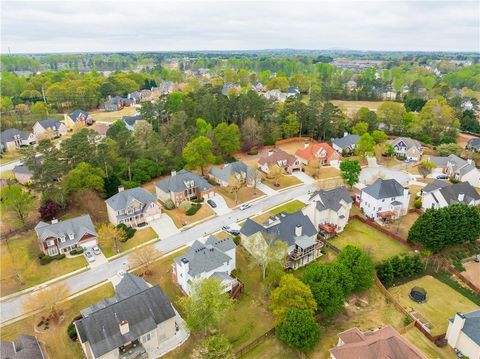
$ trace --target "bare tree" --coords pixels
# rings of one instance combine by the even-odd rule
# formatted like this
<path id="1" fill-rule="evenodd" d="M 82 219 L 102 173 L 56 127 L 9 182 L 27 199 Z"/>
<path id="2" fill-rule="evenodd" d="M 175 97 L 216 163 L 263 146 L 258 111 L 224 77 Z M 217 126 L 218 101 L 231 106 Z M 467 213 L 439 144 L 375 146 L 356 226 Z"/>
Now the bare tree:
<path id="1" fill-rule="evenodd" d="M 58 321 L 61 315 L 63 310 L 65 310 L 68 304 L 66 300 L 70 296 L 70 291 L 66 283 L 60 283 L 48 287 L 32 294 L 27 298 L 23 304 L 23 310 L 25 314 L 38 310 L 42 313 L 46 315 L 54 321 Z"/>
<path id="2" fill-rule="evenodd" d="M 162 253 L 158 250 L 151 246 L 144 246 L 139 248 L 129 255 L 129 265 L 131 268 L 140 267 L 144 268 L 142 274 L 149 275 L 152 273 L 151 269 L 151 265 L 154 261 L 160 257 Z"/>
<path id="3" fill-rule="evenodd" d="M 274 184 L 277 188 L 279 185 L 279 179 L 285 174 L 285 170 L 281 167 L 275 164 L 275 165 L 271 167 L 268 174 L 269 174 L 269 177 L 273 179 L 274 183 Z"/>
<path id="4" fill-rule="evenodd" d="M 247 174 L 247 180 L 251 182 L 253 186 L 254 192 L 255 195 L 258 184 L 261 184 L 263 177 L 262 173 L 258 170 L 254 169 L 254 170 Z"/>
<path id="5" fill-rule="evenodd" d="M 109 246 L 113 249 L 115 253 L 120 253 L 119 242 L 126 240 L 126 235 L 125 231 L 110 224 L 104 224 L 99 228 L 98 233 L 98 241 L 100 245 L 105 247 Z"/>
<path id="6" fill-rule="evenodd" d="M 242 180 L 234 175 L 231 175 L 228 180 L 228 188 L 230 192 L 234 194 L 235 202 L 236 205 L 238 202 L 238 193 L 243 186 L 243 184 L 244 184 Z"/>

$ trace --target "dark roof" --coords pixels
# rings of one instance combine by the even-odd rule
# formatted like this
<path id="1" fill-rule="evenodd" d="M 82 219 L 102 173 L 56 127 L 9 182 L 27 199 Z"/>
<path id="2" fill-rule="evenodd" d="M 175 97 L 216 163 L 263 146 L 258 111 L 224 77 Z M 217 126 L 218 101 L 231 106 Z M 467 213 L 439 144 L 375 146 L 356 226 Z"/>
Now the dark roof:
<path id="1" fill-rule="evenodd" d="M 434 180 L 433 182 L 428 184 L 423 188 L 423 191 L 425 194 L 443 187 L 449 186 L 449 183 L 439 180 Z"/>
<path id="2" fill-rule="evenodd" d="M 346 134 L 348 135 L 338 138 L 333 138 L 332 140 L 332 144 L 334 144 L 342 149 L 344 149 L 348 147 L 351 147 L 357 143 L 359 139 L 359 136 L 355 134 Z"/>
<path id="3" fill-rule="evenodd" d="M 0 143 L 4 145 L 8 142 L 10 142 L 14 141 L 14 137 L 19 135 L 22 140 L 27 140 L 30 135 L 30 132 L 22 131 L 19 130 L 15 128 L 9 128 L 11 129 L 7 129 L 4 131 L 0 132 Z"/>
<path id="4" fill-rule="evenodd" d="M 143 280 L 130 274 L 125 274 L 122 280 L 116 287 L 117 295 L 94 305 L 82 311 L 83 318 L 75 322 L 78 334 L 82 343 L 89 342 L 95 357 L 99 357 L 155 329 L 157 325 L 175 316 L 173 308 L 167 296 L 158 285 L 151 287 Z M 119 323 L 127 320 L 130 330 L 125 334 L 121 335 Z"/>
<path id="5" fill-rule="evenodd" d="M 114 210 L 120 210 L 126 208 L 129 203 L 134 199 L 144 204 L 144 208 L 153 202 L 156 202 L 156 199 L 154 195 L 145 189 L 140 187 L 129 189 L 119 192 L 106 200 L 105 202 Z"/>
<path id="6" fill-rule="evenodd" d="M 205 191 L 210 189 L 213 187 L 210 183 L 200 176 L 184 169 L 176 172 L 176 174 L 162 180 L 155 186 L 167 193 L 174 192 L 179 192 L 183 191 L 188 188 L 185 182 L 192 181 L 194 182 L 194 187 L 200 187 L 200 191 Z"/>
<path id="7" fill-rule="evenodd" d="M 403 196 L 404 190 L 405 189 L 399 182 L 394 179 L 388 179 L 386 180 L 379 178 L 371 185 L 365 187 L 362 191 L 368 194 L 377 199 L 389 198 L 392 197 Z"/>
<path id="8" fill-rule="evenodd" d="M 256 170 L 255 168 L 251 167 L 240 161 L 237 161 L 232 163 L 227 163 L 220 168 L 213 166 L 212 167 L 209 172 L 211 175 L 224 181 L 227 182 L 232 175 L 245 173 L 247 177 L 251 176 Z"/>
<path id="9" fill-rule="evenodd" d="M 44 120 L 37 121 L 42 127 L 46 129 L 51 128 L 55 128 L 53 129 L 58 130 L 61 124 L 62 123 L 58 120 L 54 119 L 46 119 Z"/>
<path id="10" fill-rule="evenodd" d="M 43 359 L 44 357 L 42 350 L 36 337 L 28 335 L 18 335 L 14 342 L 0 342 L 0 355 L 1 359 Z"/>
<path id="11" fill-rule="evenodd" d="M 321 211 L 326 209 L 330 209 L 334 211 L 338 211 L 341 207 L 341 199 L 347 203 L 353 203 L 352 199 L 349 193 L 345 187 L 339 187 L 329 190 L 321 190 L 314 192 L 310 198 L 310 201 L 319 195 L 319 199 L 316 203 L 316 208 Z"/>
<path id="12" fill-rule="evenodd" d="M 443 187 L 439 190 L 442 195 L 448 204 L 464 203 L 467 204 L 471 203 L 472 201 L 476 201 L 480 200 L 480 195 L 470 183 L 466 182 L 461 182 L 454 184 L 448 185 Z M 459 200 L 460 195 L 464 196 L 463 200 Z"/>
<path id="13" fill-rule="evenodd" d="M 123 121 L 129 125 L 130 126 L 134 126 L 135 122 L 142 119 L 142 116 L 140 115 L 136 115 L 134 116 L 124 116 L 122 117 Z"/>
<path id="14" fill-rule="evenodd" d="M 283 212 L 276 216 L 271 218 L 265 223 L 262 226 L 249 218 L 242 227 L 240 231 L 242 234 L 248 237 L 258 232 L 276 235 L 275 236 L 279 239 L 287 243 L 289 247 L 295 244 L 296 239 L 300 238 L 295 235 L 296 226 L 302 226 L 302 233 L 301 237 L 310 237 L 316 235 L 317 231 L 314 225 L 306 215 L 301 211 L 290 214 Z"/>
<path id="15" fill-rule="evenodd" d="M 467 336 L 478 345 L 480 345 L 480 309 L 472 312 L 464 314 L 457 313 L 465 317 L 465 322 L 462 331 Z M 454 318 L 450 318 L 449 321 L 453 323 Z"/>
<path id="16" fill-rule="evenodd" d="M 78 117 L 81 115 L 88 117 L 89 113 L 86 111 L 79 109 L 76 110 L 69 114 L 69 116 L 74 122 L 77 121 Z"/>

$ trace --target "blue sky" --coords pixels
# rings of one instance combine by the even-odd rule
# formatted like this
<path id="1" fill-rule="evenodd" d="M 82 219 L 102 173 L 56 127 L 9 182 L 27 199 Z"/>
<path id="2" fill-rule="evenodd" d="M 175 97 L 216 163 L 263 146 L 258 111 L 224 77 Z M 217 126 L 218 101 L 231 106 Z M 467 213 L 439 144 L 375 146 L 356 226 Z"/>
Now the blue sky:
<path id="1" fill-rule="evenodd" d="M 221 50 L 236 50 L 272 48 L 386 50 L 463 51 L 480 51 L 480 2 L 476 1 L 349 1 L 191 1 L 66 1 L 2 1 L 1 24 L 1 53 L 6 53 L 10 47 L 11 53 L 34 52 L 123 51 Z"/>

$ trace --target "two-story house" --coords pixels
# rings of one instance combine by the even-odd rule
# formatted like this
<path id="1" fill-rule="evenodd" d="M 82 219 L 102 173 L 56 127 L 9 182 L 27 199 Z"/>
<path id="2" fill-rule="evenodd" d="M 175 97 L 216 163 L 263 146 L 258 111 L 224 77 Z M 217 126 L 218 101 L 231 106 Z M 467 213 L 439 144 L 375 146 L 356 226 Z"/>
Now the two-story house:
<path id="1" fill-rule="evenodd" d="M 183 292 L 190 296 L 192 288 L 194 282 L 210 278 L 217 278 L 223 285 L 225 292 L 230 292 L 239 282 L 231 276 L 232 271 L 236 268 L 236 246 L 231 238 L 227 238 L 220 240 L 211 235 L 204 244 L 197 240 L 192 245 L 186 253 L 176 258 L 173 265 L 173 277 Z"/>
<path id="2" fill-rule="evenodd" d="M 107 298 L 80 311 L 82 318 L 73 322 L 84 354 L 87 359 L 158 358 L 161 354 L 158 348 L 174 338 L 177 332 L 176 326 L 180 320 L 167 296 L 158 285 L 152 286 L 141 278 L 127 273 L 115 287 L 115 297 Z"/>
<path id="3" fill-rule="evenodd" d="M 447 157 L 430 156 L 430 161 L 434 163 L 437 167 L 432 171 L 435 173 L 442 173 L 455 180 L 463 182 L 469 182 L 472 186 L 476 187 L 480 187 L 480 171 L 476 168 L 473 160 L 469 159 L 465 160 L 453 154 L 452 154 Z"/>
<path id="4" fill-rule="evenodd" d="M 283 169 L 288 174 L 292 174 L 292 172 L 297 170 L 301 170 L 301 164 L 299 160 L 294 156 L 282 150 L 271 150 L 267 152 L 267 156 L 260 157 L 258 161 L 258 165 L 261 170 L 267 174 L 269 173 L 271 168 L 276 165 Z"/>
<path id="5" fill-rule="evenodd" d="M 399 218 L 407 213 L 410 199 L 410 192 L 394 179 L 388 179 L 386 180 L 379 178 L 371 185 L 367 186 L 362 189 L 360 200 L 360 208 L 367 217 L 384 222 L 388 222 Z"/>
<path id="6" fill-rule="evenodd" d="M 320 190 L 313 193 L 310 197 L 308 205 L 302 211 L 307 215 L 311 221 L 319 231 L 319 234 L 326 238 L 334 236 L 343 231 L 348 221 L 353 201 L 349 193 L 345 187 L 339 187 L 329 190 Z"/>
<path id="7" fill-rule="evenodd" d="M 0 152 L 6 151 L 10 151 L 18 149 L 22 147 L 32 145 L 36 143 L 36 139 L 33 133 L 25 131 L 21 131 L 15 128 L 11 128 L 4 131 L 0 132 Z"/>
<path id="8" fill-rule="evenodd" d="M 136 227 L 140 225 L 154 220 L 160 218 L 161 214 L 161 207 L 157 204 L 155 196 L 145 189 L 138 187 L 126 190 L 122 187 L 119 187 L 119 192 L 105 201 L 106 202 L 108 217 L 110 222 L 115 225 L 122 223 L 129 227 Z"/>
<path id="9" fill-rule="evenodd" d="M 287 214 L 283 212 L 275 216 L 271 217 L 264 223 L 260 224 L 248 218 L 240 231 L 242 245 L 249 251 L 252 246 L 261 245 L 269 245 L 268 242 L 280 240 L 288 244 L 286 268 L 295 269 L 302 267 L 313 261 L 321 255 L 321 250 L 323 243 L 317 237 L 318 232 L 311 220 L 301 211 L 290 214 Z"/>
<path id="10" fill-rule="evenodd" d="M 170 199 L 177 205 L 186 200 L 189 200 L 193 198 L 212 198 L 215 194 L 215 188 L 208 181 L 196 174 L 183 169 L 178 172 L 174 170 L 171 171 L 171 176 L 162 180 L 156 184 L 156 191 L 157 197 L 160 201 L 164 202 Z"/>
<path id="11" fill-rule="evenodd" d="M 236 161 L 236 162 L 224 164 L 221 168 L 213 166 L 210 170 L 208 176 L 214 181 L 218 184 L 223 187 L 228 187 L 230 178 L 233 176 L 249 187 L 253 186 L 256 180 L 258 185 L 258 170 L 245 164 L 245 163 L 240 161 Z"/>
<path id="12" fill-rule="evenodd" d="M 316 159 L 319 160 L 321 165 L 336 165 L 341 158 L 340 154 L 334 150 L 331 146 L 326 143 L 316 143 L 310 144 L 306 142 L 303 149 L 300 149 L 296 151 L 295 155 L 299 160 L 302 164 L 307 165 L 309 161 Z"/>
<path id="13" fill-rule="evenodd" d="M 75 248 L 80 248 L 87 249 L 92 247 L 97 244 L 97 235 L 95 228 L 89 215 L 85 215 L 61 221 L 53 220 L 50 224 L 40 221 L 34 228 L 36 232 L 40 250 L 46 255 L 53 256 L 69 252 Z"/>
<path id="14" fill-rule="evenodd" d="M 47 359 L 48 357 L 46 352 L 35 336 L 25 335 L 18 335 L 14 341 L 10 342 L 0 342 L 0 357 L 3 359 Z"/>
<path id="15" fill-rule="evenodd" d="M 452 184 L 438 180 L 435 181 L 426 185 L 422 190 L 422 208 L 425 210 L 431 208 L 442 208 L 454 204 L 463 204 L 476 206 L 480 205 L 480 194 L 467 182 L 463 182 Z"/>
<path id="16" fill-rule="evenodd" d="M 340 154 L 345 153 L 353 153 L 354 150 L 356 145 L 359 140 L 359 136 L 355 134 L 349 134 L 345 132 L 343 137 L 335 138 L 332 139 L 332 148 Z"/>
<path id="17" fill-rule="evenodd" d="M 454 317 L 449 319 L 448 328 L 445 337 L 450 347 L 459 350 L 463 357 L 474 358 L 480 358 L 480 309 L 469 313 L 457 313 Z"/>
<path id="18" fill-rule="evenodd" d="M 139 115 L 128 116 L 124 116 L 123 115 L 122 120 L 125 124 L 126 128 L 130 131 L 134 131 L 136 123 L 137 123 L 142 120 L 142 116 L 138 114 Z"/>
<path id="19" fill-rule="evenodd" d="M 395 155 L 401 158 L 405 158 L 406 160 L 413 161 L 420 161 L 422 157 L 423 153 L 423 149 L 421 145 L 418 141 L 408 137 L 399 137 L 389 142 L 394 150 Z"/>
<path id="20" fill-rule="evenodd" d="M 55 119 L 47 119 L 45 120 L 41 120 L 36 122 L 33 127 L 33 133 L 37 141 L 41 139 L 56 137 L 60 137 L 68 132 L 67 126 L 63 123 Z"/>
<path id="21" fill-rule="evenodd" d="M 67 127 L 72 128 L 82 126 L 88 126 L 92 125 L 94 121 L 92 117 L 90 117 L 88 112 L 80 109 L 76 109 L 78 110 L 75 110 L 69 114 L 64 116 L 64 121 L 67 126 Z"/>

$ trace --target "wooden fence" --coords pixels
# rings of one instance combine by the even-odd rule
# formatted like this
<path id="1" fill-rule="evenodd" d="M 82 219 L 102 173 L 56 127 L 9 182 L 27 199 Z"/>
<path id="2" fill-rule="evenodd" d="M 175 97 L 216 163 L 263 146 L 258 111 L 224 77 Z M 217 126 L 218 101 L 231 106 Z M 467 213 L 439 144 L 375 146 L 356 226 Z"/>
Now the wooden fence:
<path id="1" fill-rule="evenodd" d="M 453 275 L 457 277 L 460 281 L 464 282 L 468 287 L 478 295 L 480 296 L 480 288 L 479 288 L 473 283 L 459 272 L 459 271 L 454 268 L 446 258 L 442 257 L 440 260 L 442 267 Z"/>
<path id="2" fill-rule="evenodd" d="M 245 346 L 236 352 L 234 356 L 235 358 L 239 358 L 243 355 L 244 355 L 253 349 L 268 338 L 269 337 L 275 334 L 275 326 L 268 331 Z"/>

